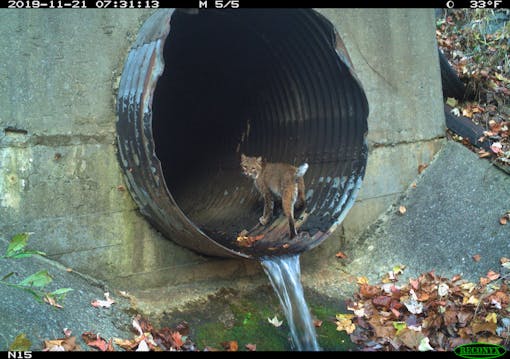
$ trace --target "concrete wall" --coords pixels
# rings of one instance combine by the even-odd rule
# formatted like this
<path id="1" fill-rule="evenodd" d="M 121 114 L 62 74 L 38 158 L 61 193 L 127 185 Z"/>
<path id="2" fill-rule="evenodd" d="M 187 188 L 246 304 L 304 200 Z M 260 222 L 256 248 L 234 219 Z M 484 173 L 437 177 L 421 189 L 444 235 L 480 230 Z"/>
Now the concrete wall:
<path id="1" fill-rule="evenodd" d="M 445 127 L 440 73 L 436 40 L 434 11 L 430 9 L 317 9 L 334 24 L 344 43 L 366 93 L 370 107 L 368 140 L 369 146 L 369 155 L 366 175 L 355 204 L 343 222 L 342 228 L 338 230 L 317 250 L 317 254 L 310 253 L 311 263 L 314 258 L 334 258 L 333 254 L 342 248 L 344 241 L 353 241 L 389 207 L 411 183 L 418 174 L 418 165 L 429 163 L 444 143 Z"/>
<path id="2" fill-rule="evenodd" d="M 19 231 L 32 231 L 31 246 L 45 252 L 65 265 L 121 287 L 143 288 L 234 279 L 262 273 L 258 263 L 241 260 L 225 260 L 205 257 L 179 247 L 156 232 L 139 213 L 129 194 L 120 187 L 125 185 L 116 156 L 115 133 L 115 94 L 124 61 L 139 28 L 153 10 L 1 10 L 0 15 L 0 148 L 0 238 L 6 240 Z M 440 76 L 434 30 L 433 9 L 321 9 L 322 13 L 332 21 L 343 38 L 370 102 L 369 135 L 370 154 L 366 178 L 357 202 L 339 230 L 319 247 L 304 256 L 306 265 L 316 269 L 325 264 L 323 257 L 339 250 L 342 240 L 353 240 L 386 209 L 411 182 L 417 174 L 418 165 L 429 161 L 441 145 L 444 128 Z"/>
<path id="3" fill-rule="evenodd" d="M 386 208 L 412 181 L 416 177 L 419 164 L 428 163 L 441 145 L 445 130 L 439 65 L 434 29 L 436 23 L 431 9 L 344 9 L 340 12 L 333 10 L 321 11 L 335 23 L 353 61 L 358 75 L 365 88 L 370 106 L 369 127 L 369 134 L 368 138 L 370 149 L 367 173 L 358 200 L 358 204 L 344 223 L 347 230 L 357 232 L 364 227 L 356 224 L 356 218 L 362 217 L 370 222 L 380 214 L 380 207 Z M 374 208 L 375 214 L 370 213 L 370 208 Z"/>

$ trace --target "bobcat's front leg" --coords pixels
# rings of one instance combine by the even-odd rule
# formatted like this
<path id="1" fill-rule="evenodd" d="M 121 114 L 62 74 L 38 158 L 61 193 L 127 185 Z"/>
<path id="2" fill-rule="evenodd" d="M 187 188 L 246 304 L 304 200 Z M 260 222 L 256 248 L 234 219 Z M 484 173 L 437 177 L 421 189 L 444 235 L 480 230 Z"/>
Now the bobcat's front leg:
<path id="1" fill-rule="evenodd" d="M 259 218 L 259 222 L 264 226 L 268 223 L 271 218 L 273 211 L 274 204 L 272 196 L 270 193 L 265 193 L 263 194 L 264 202 L 264 207 L 263 216 Z"/>

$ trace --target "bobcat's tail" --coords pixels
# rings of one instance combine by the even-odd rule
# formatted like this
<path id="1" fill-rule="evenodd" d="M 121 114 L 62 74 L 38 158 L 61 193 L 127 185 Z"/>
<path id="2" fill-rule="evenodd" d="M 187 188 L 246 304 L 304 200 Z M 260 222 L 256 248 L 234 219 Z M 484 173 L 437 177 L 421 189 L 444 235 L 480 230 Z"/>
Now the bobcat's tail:
<path id="1" fill-rule="evenodd" d="M 310 166 L 306 163 L 305 163 L 301 165 L 297 168 L 296 174 L 296 178 L 303 177 L 308 169 L 309 167 Z"/>

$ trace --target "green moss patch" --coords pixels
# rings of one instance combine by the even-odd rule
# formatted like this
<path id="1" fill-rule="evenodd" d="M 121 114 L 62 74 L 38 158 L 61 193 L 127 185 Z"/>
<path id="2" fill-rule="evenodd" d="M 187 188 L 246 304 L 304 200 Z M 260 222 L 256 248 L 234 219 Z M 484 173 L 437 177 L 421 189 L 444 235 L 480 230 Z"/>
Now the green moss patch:
<path id="1" fill-rule="evenodd" d="M 292 351 L 289 335 L 289 330 L 282 310 L 275 294 L 270 286 L 264 286 L 251 293 L 243 294 L 229 290 L 225 290 L 203 302 L 194 304 L 184 311 L 166 314 L 160 324 L 164 326 L 173 326 L 180 321 L 184 320 L 188 322 L 190 327 L 190 336 L 200 350 L 215 348 L 220 350 L 224 350 L 223 342 L 237 341 L 239 351 L 247 351 L 246 344 L 256 344 L 256 351 Z M 305 295 L 312 313 L 312 317 L 323 323 L 316 328 L 319 343 L 321 348 L 326 351 L 347 351 L 356 350 L 356 347 L 345 333 L 337 331 L 334 321 L 336 314 L 346 312 L 343 301 L 335 300 L 323 296 L 315 292 L 308 291 Z M 278 327 L 269 323 L 268 319 L 275 316 L 284 323 Z"/>

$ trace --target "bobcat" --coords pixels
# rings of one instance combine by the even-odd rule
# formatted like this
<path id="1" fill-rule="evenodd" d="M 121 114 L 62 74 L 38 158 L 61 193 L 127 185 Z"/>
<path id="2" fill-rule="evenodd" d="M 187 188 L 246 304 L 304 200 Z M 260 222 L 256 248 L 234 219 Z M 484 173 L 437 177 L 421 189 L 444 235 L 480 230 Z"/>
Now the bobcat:
<path id="1" fill-rule="evenodd" d="M 264 199 L 264 205 L 263 216 L 259 218 L 259 222 L 264 226 L 268 223 L 273 213 L 274 201 L 275 198 L 281 198 L 283 211 L 288 220 L 290 229 L 290 238 L 297 236 L 294 219 L 294 207 L 299 208 L 305 206 L 305 187 L 303 177 L 309 167 L 306 162 L 298 167 L 283 163 L 267 163 L 260 157 L 248 157 L 241 153 L 241 167 L 245 175 L 252 178 L 257 189 L 262 195 Z"/>

